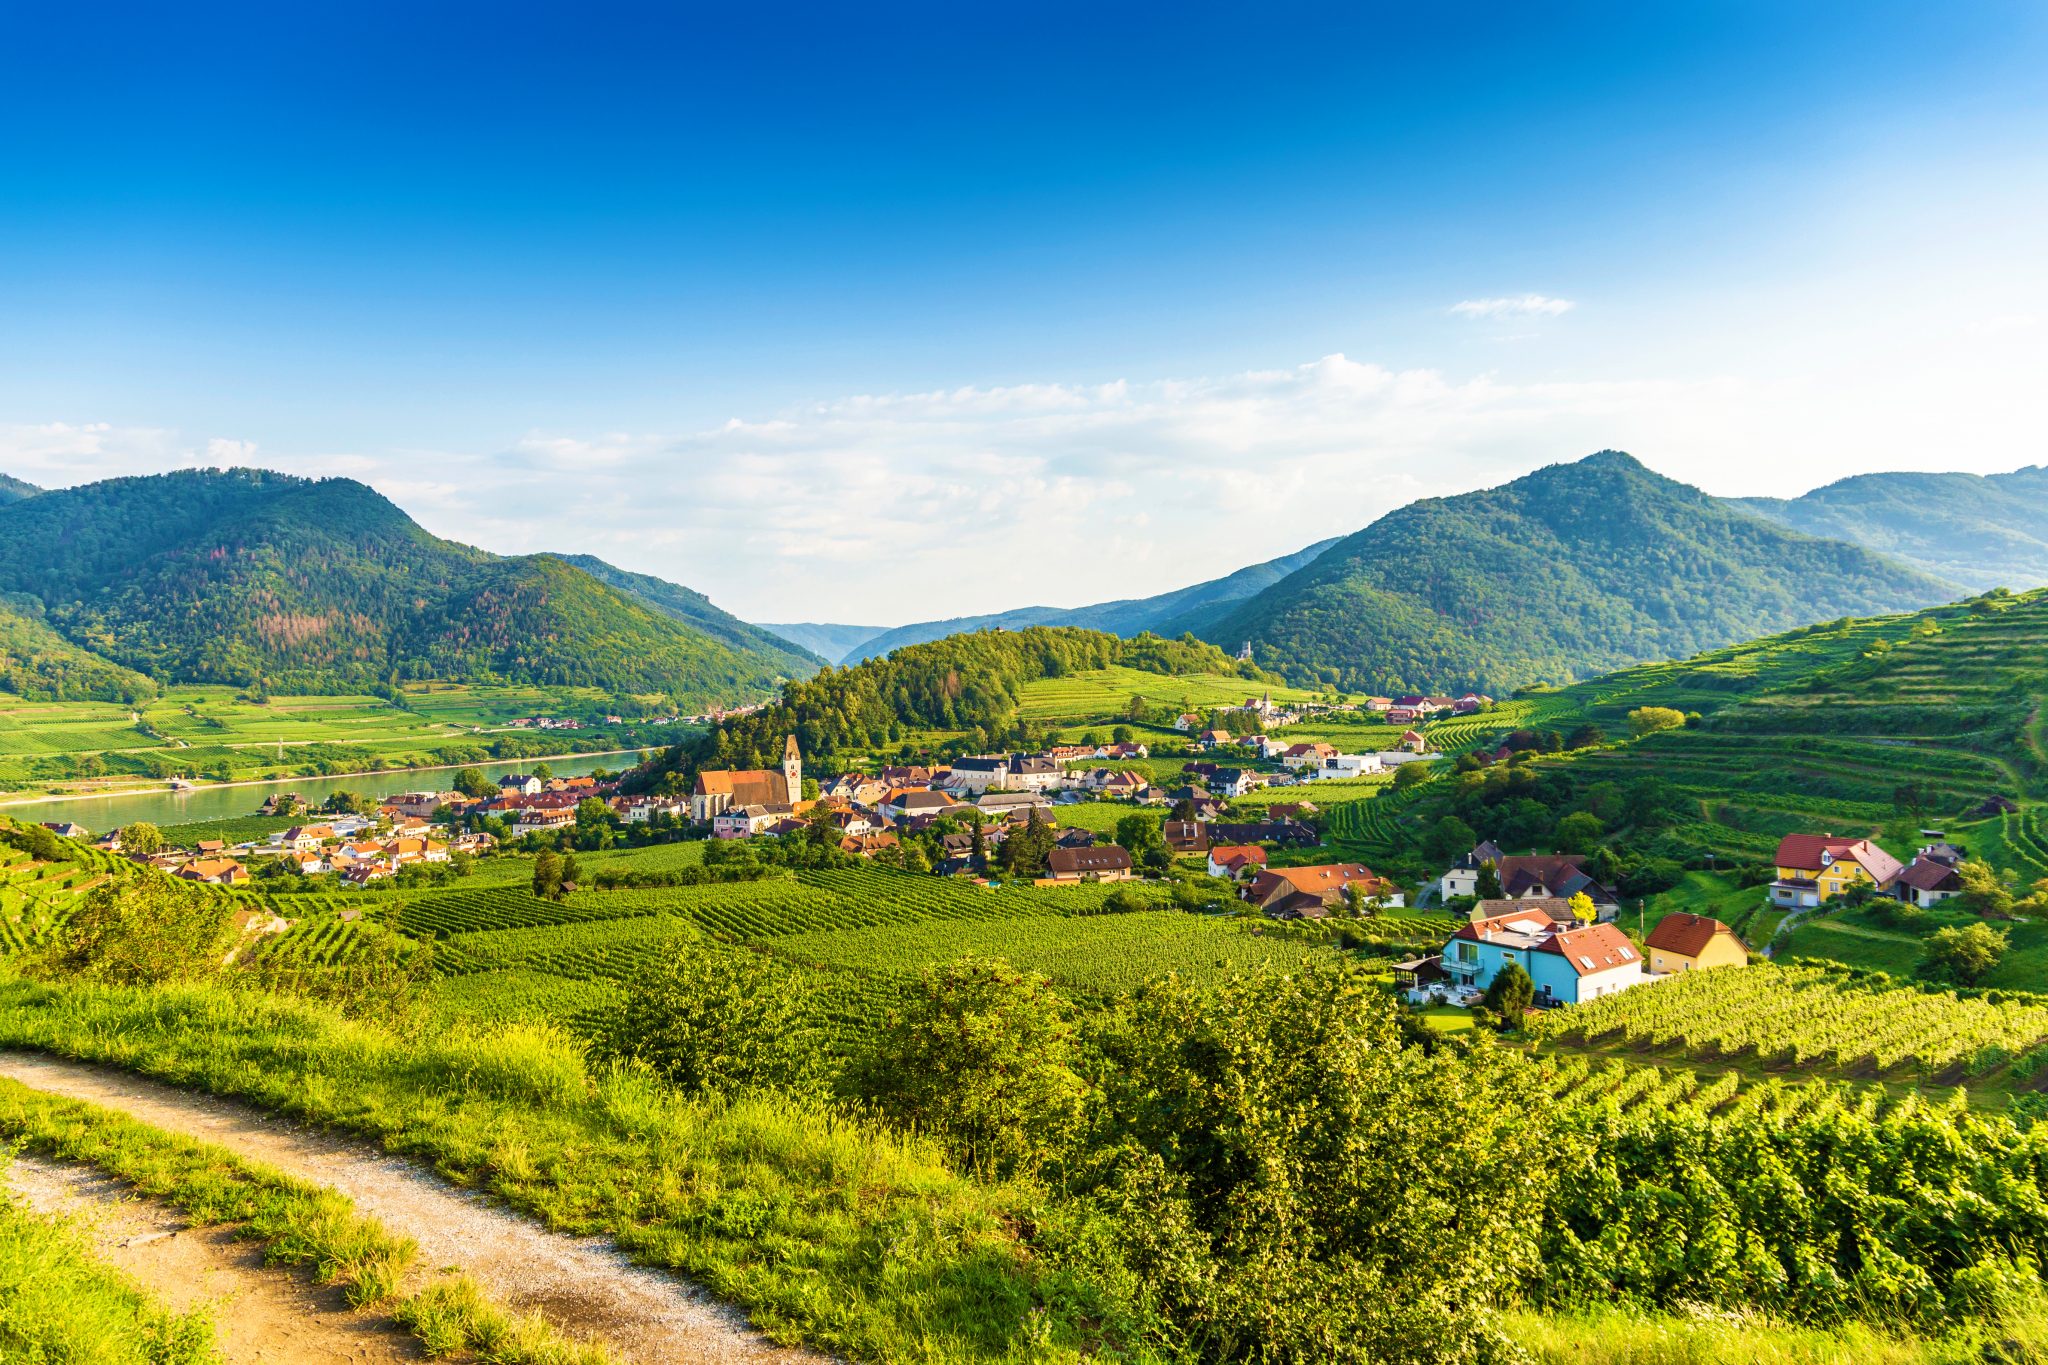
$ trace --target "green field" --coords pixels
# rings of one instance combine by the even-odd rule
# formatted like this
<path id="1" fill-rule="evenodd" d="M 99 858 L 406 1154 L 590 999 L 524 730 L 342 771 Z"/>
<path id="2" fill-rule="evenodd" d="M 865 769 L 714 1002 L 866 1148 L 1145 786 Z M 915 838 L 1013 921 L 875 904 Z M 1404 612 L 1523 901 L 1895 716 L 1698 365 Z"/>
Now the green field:
<path id="1" fill-rule="evenodd" d="M 585 750 L 629 748 L 672 741 L 681 731 L 671 727 L 589 727 L 571 733 L 505 730 L 506 721 L 535 714 L 572 714 L 586 720 L 618 704 L 605 694 L 579 689 L 418 684 L 407 690 L 403 707 L 372 696 L 273 696 L 260 703 L 229 687 L 175 686 L 138 710 L 102 702 L 14 702 L 0 707 L 0 790 L 92 788 L 154 782 L 176 775 L 214 781 L 318 775 Z"/>
<path id="2" fill-rule="evenodd" d="M 1022 718 L 1035 721 L 1057 720 L 1077 722 L 1099 719 L 1109 723 L 1122 714 L 1134 695 L 1150 705 L 1189 711 L 1242 704 L 1250 697 L 1270 694 L 1276 702 L 1312 700 L 1316 694 L 1308 690 L 1261 684 L 1242 678 L 1202 674 L 1166 675 L 1118 666 L 1033 681 L 1025 685 L 1019 698 Z"/>

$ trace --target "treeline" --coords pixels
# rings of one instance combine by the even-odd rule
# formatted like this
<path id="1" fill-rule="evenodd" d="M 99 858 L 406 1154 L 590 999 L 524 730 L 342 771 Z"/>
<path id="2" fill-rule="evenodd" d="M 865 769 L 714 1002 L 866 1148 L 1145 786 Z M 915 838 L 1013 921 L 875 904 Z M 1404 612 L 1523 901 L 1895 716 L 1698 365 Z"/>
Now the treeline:
<path id="1" fill-rule="evenodd" d="M 1033 681 L 1119 665 L 1164 675 L 1221 674 L 1268 682 L 1271 677 L 1190 636 L 1173 641 L 1146 634 L 1128 640 L 1100 632 L 1060 627 L 1033 627 L 1015 631 L 980 631 L 901 648 L 886 657 L 785 684 L 782 701 L 759 712 L 727 720 L 695 742 L 672 751 L 642 776 L 644 780 L 706 768 L 753 768 L 779 764 L 787 735 L 795 733 L 806 759 L 825 763 L 842 750 L 878 748 L 901 741 L 913 729 L 966 731 L 969 749 L 998 745 L 1015 735 L 1022 689 Z"/>

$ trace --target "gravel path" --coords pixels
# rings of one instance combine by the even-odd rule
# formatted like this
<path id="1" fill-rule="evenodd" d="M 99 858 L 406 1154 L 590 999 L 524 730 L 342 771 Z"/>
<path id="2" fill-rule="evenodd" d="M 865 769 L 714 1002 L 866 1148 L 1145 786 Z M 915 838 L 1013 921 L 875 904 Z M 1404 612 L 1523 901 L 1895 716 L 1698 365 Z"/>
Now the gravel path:
<path id="1" fill-rule="evenodd" d="M 32 1088 L 117 1110 L 152 1126 L 216 1144 L 247 1158 L 343 1193 L 367 1216 L 419 1245 L 421 1267 L 463 1269 L 500 1304 L 540 1312 L 571 1333 L 603 1342 L 628 1361 L 665 1365 L 820 1362 L 826 1358 L 772 1344 L 751 1329 L 743 1315 L 675 1277 L 634 1265 L 605 1239 L 561 1235 L 374 1148 L 291 1124 L 245 1105 L 185 1091 L 133 1075 L 39 1054 L 0 1052 L 0 1074 Z"/>
<path id="2" fill-rule="evenodd" d="M 4 1173 L 9 1193 L 32 1210 L 71 1218 L 86 1236 L 97 1259 L 113 1267 L 158 1302 L 179 1312 L 207 1309 L 214 1326 L 216 1348 L 227 1365 L 407 1365 L 423 1357 L 413 1339 L 384 1313 L 349 1309 L 339 1289 L 313 1284 L 304 1274 L 265 1265 L 261 1248 L 219 1228 L 192 1229 L 176 1208 L 133 1195 L 127 1186 L 88 1168 L 16 1156 Z"/>

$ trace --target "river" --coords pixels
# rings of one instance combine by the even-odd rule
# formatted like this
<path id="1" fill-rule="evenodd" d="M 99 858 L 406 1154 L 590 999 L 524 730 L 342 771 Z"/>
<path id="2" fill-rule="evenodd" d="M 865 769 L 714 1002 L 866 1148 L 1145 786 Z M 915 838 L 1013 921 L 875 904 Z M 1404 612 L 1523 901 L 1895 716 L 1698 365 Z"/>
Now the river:
<path id="1" fill-rule="evenodd" d="M 295 778 L 252 784 L 204 786 L 177 794 L 163 790 L 121 794 L 28 801 L 0 805 L 0 813 L 23 822 L 72 821 L 97 834 L 138 821 L 167 825 L 251 816 L 272 793 L 295 792 L 314 808 L 338 790 L 381 796 L 407 791 L 448 788 L 455 774 L 453 769 L 435 770 L 396 770 L 331 777 Z M 613 755 L 567 755 L 471 765 L 493 779 L 545 763 L 556 776 L 577 776 L 601 767 L 614 772 L 637 762 L 637 751 Z"/>

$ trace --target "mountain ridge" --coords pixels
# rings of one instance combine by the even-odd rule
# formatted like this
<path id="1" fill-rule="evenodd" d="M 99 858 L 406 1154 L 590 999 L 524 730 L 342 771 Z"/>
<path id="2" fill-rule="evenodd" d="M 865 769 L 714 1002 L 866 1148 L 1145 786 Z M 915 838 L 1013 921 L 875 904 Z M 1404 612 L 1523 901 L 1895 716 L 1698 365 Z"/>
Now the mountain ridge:
<path id="1" fill-rule="evenodd" d="M 1252 640 L 1259 662 L 1301 682 L 1367 689 L 1508 692 L 1533 682 L 1563 682 L 1654 658 L 1680 657 L 1759 633 L 1837 617 L 1928 606 L 1961 595 L 1957 586 L 1850 543 L 1802 535 L 1650 470 L 1625 452 L 1602 451 L 1578 461 L 1549 465 L 1498 487 L 1410 503 L 1385 515 L 1262 592 L 1234 603 L 1189 613 L 1163 624 L 1164 633 L 1187 631 L 1224 647 Z"/>

